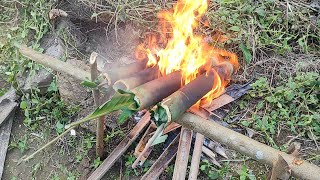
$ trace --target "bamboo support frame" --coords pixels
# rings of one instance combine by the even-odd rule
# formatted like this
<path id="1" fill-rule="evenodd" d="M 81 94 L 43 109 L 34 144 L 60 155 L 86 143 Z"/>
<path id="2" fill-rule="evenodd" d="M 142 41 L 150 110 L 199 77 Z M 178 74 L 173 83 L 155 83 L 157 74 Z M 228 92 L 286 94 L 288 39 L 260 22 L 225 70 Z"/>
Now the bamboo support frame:
<path id="1" fill-rule="evenodd" d="M 261 143 L 254 140 L 246 136 L 231 130 L 216 123 L 197 116 L 190 113 L 185 113 L 179 118 L 174 121 L 178 123 L 187 128 L 192 129 L 197 132 L 202 134 L 207 137 L 211 139 L 224 144 L 228 146 L 228 147 L 248 156 L 262 163 L 272 166 L 273 162 L 277 160 L 279 154 L 285 159 L 292 171 L 292 175 L 298 178 L 305 179 L 315 180 L 319 179 L 320 167 L 309 163 L 305 161 L 301 164 L 294 163 L 297 159 L 296 157 L 292 156 Z"/>
<path id="2" fill-rule="evenodd" d="M 21 45 L 19 48 L 19 52 L 24 56 L 38 63 L 50 68 L 55 71 L 56 71 L 70 75 L 75 78 L 82 81 L 87 80 L 89 80 L 90 76 L 90 73 L 72 65 L 68 63 L 59 60 L 55 58 L 45 54 L 42 54 L 30 48 L 29 48 L 25 45 Z"/>
<path id="3" fill-rule="evenodd" d="M 107 116 L 100 116 L 96 121 L 96 154 L 101 158 L 103 158 L 104 152 L 104 136 L 105 118 Z M 97 63 L 96 59 L 98 54 L 95 52 L 93 52 L 90 57 L 90 63 L 91 81 L 94 82 L 98 77 Z M 92 92 L 93 92 L 93 96 L 96 107 L 99 107 L 101 104 L 101 99 L 99 89 L 93 89 Z"/>

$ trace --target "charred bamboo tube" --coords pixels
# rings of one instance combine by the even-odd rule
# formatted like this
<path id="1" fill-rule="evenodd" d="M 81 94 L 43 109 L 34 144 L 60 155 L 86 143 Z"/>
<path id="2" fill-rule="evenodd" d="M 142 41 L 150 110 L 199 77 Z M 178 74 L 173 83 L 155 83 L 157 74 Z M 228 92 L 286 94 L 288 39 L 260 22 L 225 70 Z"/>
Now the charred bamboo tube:
<path id="1" fill-rule="evenodd" d="M 116 81 L 123 78 L 127 78 L 129 76 L 133 74 L 141 71 L 146 68 L 146 61 L 143 61 L 139 62 L 135 62 L 122 67 L 116 68 L 114 68 L 110 70 L 103 73 L 103 74 L 107 81 L 107 83 L 109 86 L 113 85 Z"/>
<path id="2" fill-rule="evenodd" d="M 24 56 L 38 63 L 50 68 L 55 71 L 56 71 L 70 75 L 75 78 L 82 81 L 91 79 L 90 78 L 90 73 L 72 65 L 68 63 L 64 62 L 45 54 L 42 54 L 30 48 L 29 48 L 25 45 L 21 45 L 19 48 L 19 52 Z"/>
<path id="3" fill-rule="evenodd" d="M 214 84 L 217 80 L 219 75 L 222 82 L 229 79 L 233 71 L 232 65 L 228 63 L 224 63 L 214 67 L 215 71 L 212 70 L 205 74 L 203 74 L 180 89 L 162 101 L 161 105 L 166 111 L 169 121 L 171 120 L 173 121 L 181 115 L 198 101 L 210 91 L 213 89 Z"/>
<path id="4" fill-rule="evenodd" d="M 180 88 L 181 84 L 181 73 L 178 71 L 154 80 L 132 89 L 132 93 L 134 93 L 140 104 L 140 109 L 145 109 L 157 103 Z"/>
<path id="5" fill-rule="evenodd" d="M 197 132 L 202 134 L 207 137 L 211 139 L 224 144 L 228 146 L 228 147 L 248 156 L 262 163 L 272 166 L 272 163 L 278 159 L 278 153 L 285 159 L 289 166 L 292 172 L 292 175 L 298 178 L 305 179 L 314 180 L 319 179 L 320 167 L 309 163 L 305 161 L 301 164 L 299 163 L 295 163 L 298 159 L 293 156 L 275 149 L 266 145 L 256 141 L 246 136 L 231 130 L 216 123 L 197 116 L 190 113 L 185 113 L 179 118 L 174 121 L 189 129 L 192 129 Z"/>
<path id="6" fill-rule="evenodd" d="M 119 80 L 114 83 L 113 88 L 115 90 L 121 89 L 124 90 L 130 90 L 140 85 L 144 84 L 157 78 L 158 76 L 159 71 L 158 66 L 153 66 L 155 67 L 145 69 L 137 73 L 136 73 L 129 77 L 122 79 Z"/>

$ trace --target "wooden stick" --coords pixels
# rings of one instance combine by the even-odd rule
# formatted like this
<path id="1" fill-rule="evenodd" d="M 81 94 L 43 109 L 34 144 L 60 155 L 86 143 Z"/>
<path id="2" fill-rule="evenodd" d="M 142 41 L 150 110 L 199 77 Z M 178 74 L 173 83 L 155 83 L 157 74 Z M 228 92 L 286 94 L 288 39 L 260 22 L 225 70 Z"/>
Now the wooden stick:
<path id="1" fill-rule="evenodd" d="M 153 135 L 148 141 L 145 147 L 141 153 L 139 155 L 135 161 L 132 165 L 132 168 L 136 168 L 136 167 L 140 161 L 140 160 L 143 156 L 148 150 L 152 144 L 156 139 L 159 135 L 161 132 L 162 134 L 165 125 L 164 123 L 162 124 L 158 127 L 156 131 Z"/>
<path id="2" fill-rule="evenodd" d="M 196 139 L 195 141 L 193 153 L 190 167 L 189 176 L 188 180 L 197 180 L 198 172 L 199 170 L 200 160 L 202 152 L 202 148 L 204 140 L 204 136 L 202 134 L 198 133 L 196 135 Z"/>
<path id="3" fill-rule="evenodd" d="M 186 175 L 188 164 L 189 155 L 191 146 L 192 136 L 192 130 L 187 129 L 183 127 L 181 130 L 179 144 L 177 153 L 176 158 L 174 169 L 173 178 L 171 179 L 176 180 L 184 180 Z"/>
<path id="4" fill-rule="evenodd" d="M 103 176 L 113 165 L 129 147 L 136 139 L 140 133 L 150 122 L 150 114 L 148 111 L 137 124 L 130 132 L 120 143 L 111 153 L 96 170 L 92 173 L 88 179 L 89 180 L 98 180 L 102 178 Z"/>
<path id="5" fill-rule="evenodd" d="M 288 163 L 292 171 L 293 176 L 303 179 L 309 179 L 313 180 L 319 179 L 320 167 L 309 163 L 305 161 L 301 164 L 296 164 L 296 157 L 292 156 L 261 143 L 254 140 L 246 136 L 231 130 L 216 123 L 212 121 L 209 121 L 198 116 L 194 115 L 190 113 L 185 113 L 179 118 L 174 121 L 178 123 L 187 128 L 192 129 L 197 132 L 202 134 L 207 137 L 211 139 L 224 144 L 228 146 L 228 147 L 248 156 L 262 163 L 272 166 L 272 163 L 278 159 L 278 154 L 280 154 Z"/>
<path id="6" fill-rule="evenodd" d="M 97 119 L 96 124 L 96 154 L 101 158 L 103 158 L 104 152 L 104 136 L 105 118 L 107 116 L 101 116 Z M 90 57 L 90 65 L 91 77 L 91 81 L 94 82 L 97 80 L 98 76 L 97 63 L 96 59 L 98 54 L 95 52 L 93 52 Z M 94 100 L 96 107 L 99 107 L 101 104 L 101 100 L 100 93 L 99 89 L 92 89 Z"/>
<path id="7" fill-rule="evenodd" d="M 176 154 L 178 149 L 179 135 L 177 135 L 173 141 L 170 144 L 163 152 L 157 160 L 144 175 L 141 179 L 142 180 L 156 180 L 173 159 L 174 158 Z"/>
<path id="8" fill-rule="evenodd" d="M 87 80 L 90 78 L 90 73 L 83 70 L 68 63 L 64 62 L 45 54 L 42 54 L 30 48 L 29 48 L 25 45 L 21 45 L 19 48 L 19 52 L 24 56 L 36 62 L 52 69 L 52 70 L 68 74 L 77 79 L 82 81 Z"/>

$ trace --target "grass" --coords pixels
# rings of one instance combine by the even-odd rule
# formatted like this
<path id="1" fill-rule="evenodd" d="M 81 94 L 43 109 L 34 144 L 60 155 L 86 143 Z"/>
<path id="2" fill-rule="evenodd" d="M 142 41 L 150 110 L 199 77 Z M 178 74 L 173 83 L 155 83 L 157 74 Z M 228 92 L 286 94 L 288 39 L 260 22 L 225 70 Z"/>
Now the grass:
<path id="1" fill-rule="evenodd" d="M 288 144 L 278 142 L 277 138 L 280 133 L 286 130 L 292 135 L 313 142 L 309 147 L 318 148 L 314 145 L 320 139 L 319 73 L 320 23 L 318 10 L 306 1 L 295 1 L 261 0 L 257 1 L 237 0 L 211 0 L 208 12 L 202 23 L 207 25 L 196 32 L 213 38 L 212 44 L 238 53 L 240 57 L 242 68 L 235 77 L 236 81 L 243 82 L 257 75 L 257 80 L 253 85 L 253 90 L 244 98 L 239 101 L 232 112 L 225 120 L 231 120 L 239 116 L 244 117 L 234 124 L 246 128 L 251 128 L 262 135 L 258 139 L 280 150 L 286 150 Z M 4 0 L 1 5 L 0 24 L 0 70 L 1 76 L 18 89 L 21 96 L 20 107 L 24 114 L 24 125 L 28 128 L 27 133 L 45 132 L 46 137 L 43 141 L 47 141 L 51 134 L 60 134 L 65 126 L 80 107 L 66 105 L 60 98 L 56 81 L 53 81 L 45 94 L 41 94 L 37 87 L 28 92 L 19 91 L 21 87 L 17 81 L 18 74 L 27 70 L 33 75 L 43 67 L 27 60 L 18 53 L 15 44 L 24 43 L 41 52 L 40 42 L 44 35 L 52 29 L 52 24 L 46 15 L 53 6 L 55 1 L 46 0 L 32 1 L 27 0 L 11 1 Z M 130 21 L 145 28 L 146 31 L 155 30 L 156 24 L 155 18 L 158 11 L 172 7 L 174 1 L 169 1 L 165 4 L 161 0 L 151 1 L 109 1 L 94 9 L 95 5 L 92 1 L 83 0 L 84 5 L 91 7 L 92 12 L 91 17 L 97 19 L 103 14 L 110 14 L 111 18 L 106 29 L 118 28 L 121 23 Z M 71 148 L 77 165 L 85 159 L 89 157 L 95 143 L 95 138 L 93 134 L 77 132 L 77 136 L 63 139 L 59 153 L 64 154 Z M 231 170 L 229 164 L 225 164 L 220 169 L 207 162 L 202 162 L 200 171 L 211 179 L 223 178 Z M 11 148 L 17 149 L 23 154 L 29 149 L 31 143 L 27 134 L 11 143 Z M 71 171 L 61 165 L 60 170 L 52 174 L 52 179 L 58 179 L 61 174 L 67 174 L 68 179 L 76 179 L 80 174 Z M 252 179 L 252 173 L 249 168 L 244 165 L 238 171 L 234 171 L 233 176 L 242 179 Z M 105 142 L 112 142 L 113 137 L 124 137 L 124 132 L 120 130 L 113 130 L 106 135 Z M 149 165 L 138 170 L 126 169 L 127 176 L 141 174 L 148 169 Z M 319 162 L 319 157 L 315 150 L 306 155 L 311 162 Z M 135 159 L 129 154 L 124 158 L 125 166 L 129 167 Z M 100 159 L 91 158 L 91 167 L 95 168 L 101 163 Z M 214 35 L 222 35 L 226 37 L 227 41 L 221 43 Z M 71 40 L 66 37 L 62 39 L 66 45 L 74 46 Z M 32 171 L 33 176 L 42 169 L 37 164 Z M 174 168 L 170 167 L 166 171 L 169 175 Z M 4 94 L 7 89 L 0 89 L 0 95 Z M 301 69 L 298 61 L 305 63 Z M 67 36 L 63 31 L 61 36 Z"/>

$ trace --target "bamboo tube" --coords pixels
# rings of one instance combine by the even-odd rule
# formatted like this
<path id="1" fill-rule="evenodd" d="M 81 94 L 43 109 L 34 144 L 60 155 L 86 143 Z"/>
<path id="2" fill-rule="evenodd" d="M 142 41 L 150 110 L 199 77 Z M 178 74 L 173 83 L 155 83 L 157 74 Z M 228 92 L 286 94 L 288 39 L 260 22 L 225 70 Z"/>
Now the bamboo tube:
<path id="1" fill-rule="evenodd" d="M 192 129 L 197 132 L 202 134 L 207 137 L 211 139 L 224 144 L 228 146 L 228 147 L 248 156 L 262 163 L 272 166 L 273 162 L 277 160 L 279 154 L 285 159 L 292 171 L 292 175 L 298 178 L 304 179 L 315 180 L 319 179 L 320 167 L 309 163 L 305 161 L 301 164 L 296 164 L 297 157 L 292 156 L 261 143 L 254 140 L 246 136 L 231 130 L 216 123 L 212 121 L 209 121 L 198 116 L 194 115 L 190 113 L 185 113 L 179 118 L 174 121 L 189 129 Z"/>
<path id="2" fill-rule="evenodd" d="M 153 105 L 154 105 L 160 101 L 180 88 L 181 84 L 181 73 L 178 71 L 154 80 L 132 89 L 132 94 L 133 92 L 136 96 L 136 97 L 140 103 L 140 109 L 144 109 L 148 108 Z"/>
<path id="3" fill-rule="evenodd" d="M 141 71 L 146 68 L 146 61 L 142 61 L 140 62 L 135 62 L 122 67 L 114 68 L 105 72 L 103 72 L 103 74 L 107 81 L 107 83 L 109 86 L 113 85 L 116 81 L 123 78 L 127 78 L 129 76 L 133 74 Z"/>
<path id="4" fill-rule="evenodd" d="M 159 71 L 158 66 L 156 66 L 154 67 L 145 69 L 137 73 L 136 73 L 129 77 L 128 78 L 120 79 L 114 83 L 113 88 L 115 90 L 121 89 L 124 90 L 130 90 L 138 86 L 153 80 L 157 78 L 159 75 Z"/>
<path id="5" fill-rule="evenodd" d="M 210 91 L 212 90 L 215 80 L 215 79 L 218 74 L 223 82 L 230 77 L 233 71 L 232 65 L 225 63 L 226 64 L 221 64 L 215 67 L 216 72 L 212 70 L 205 74 L 203 74 L 180 89 L 162 101 L 161 106 L 166 109 L 167 115 L 169 120 L 174 120 L 181 115 L 198 101 Z"/>

